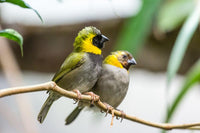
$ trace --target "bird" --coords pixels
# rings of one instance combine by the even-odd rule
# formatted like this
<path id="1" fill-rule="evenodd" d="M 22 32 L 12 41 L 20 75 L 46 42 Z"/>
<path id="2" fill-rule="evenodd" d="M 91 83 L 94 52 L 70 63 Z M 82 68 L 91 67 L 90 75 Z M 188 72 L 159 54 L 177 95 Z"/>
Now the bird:
<path id="1" fill-rule="evenodd" d="M 102 34 L 101 34 L 100 30 L 92 26 L 88 26 L 88 27 L 83 28 L 78 34 L 73 44 L 73 51 L 68 55 L 58 71 L 54 76 L 52 80 L 53 81 L 60 87 L 66 90 L 71 91 L 75 91 L 79 97 L 81 92 L 82 93 L 87 92 L 93 87 L 100 76 L 102 67 L 103 58 L 102 53 L 102 49 L 104 46 L 105 42 L 109 40 L 107 37 Z M 53 91 L 48 91 L 49 95 L 47 99 L 43 105 L 39 113 L 37 118 L 40 123 L 44 123 L 43 122 L 50 108 L 54 101 L 55 101 L 61 97 L 61 95 Z"/>
<path id="2" fill-rule="evenodd" d="M 95 85 L 92 90 L 96 95 L 100 96 L 100 100 L 108 105 L 109 105 L 115 108 L 118 107 L 125 97 L 126 96 L 129 84 L 129 71 L 128 71 L 131 65 L 135 65 L 137 64 L 131 53 L 127 52 L 129 51 L 124 51 L 120 50 L 122 51 L 117 51 L 113 52 L 104 59 L 102 68 L 102 72 L 100 77 Z M 86 105 L 87 106 L 89 105 L 84 103 L 80 101 L 76 108 L 72 111 L 66 119 L 64 124 L 68 125 L 73 122 Z"/>

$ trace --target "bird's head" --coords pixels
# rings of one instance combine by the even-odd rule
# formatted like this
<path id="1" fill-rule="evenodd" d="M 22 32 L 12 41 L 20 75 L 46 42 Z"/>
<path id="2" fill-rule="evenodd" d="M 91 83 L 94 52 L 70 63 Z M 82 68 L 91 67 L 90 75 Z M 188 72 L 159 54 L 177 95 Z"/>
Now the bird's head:
<path id="1" fill-rule="evenodd" d="M 108 64 L 121 68 L 125 68 L 127 71 L 131 65 L 135 65 L 137 64 L 135 60 L 131 54 L 132 53 L 130 53 L 126 51 L 115 51 L 117 52 L 112 52 L 111 55 L 107 56 L 104 61 L 104 64 Z"/>
<path id="2" fill-rule="evenodd" d="M 90 26 L 88 27 L 86 27 L 79 32 L 78 35 L 75 40 L 74 45 L 75 51 L 82 52 L 87 52 L 95 54 L 101 54 L 101 50 L 104 46 L 104 43 L 109 40 L 107 37 L 101 34 L 100 30 L 97 29 L 97 28 Z"/>

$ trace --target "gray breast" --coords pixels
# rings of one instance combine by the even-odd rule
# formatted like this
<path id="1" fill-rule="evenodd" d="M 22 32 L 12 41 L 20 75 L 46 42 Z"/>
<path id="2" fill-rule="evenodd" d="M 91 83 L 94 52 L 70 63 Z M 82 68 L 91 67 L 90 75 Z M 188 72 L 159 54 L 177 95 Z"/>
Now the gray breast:
<path id="1" fill-rule="evenodd" d="M 105 64 L 103 66 L 102 74 L 98 81 L 96 85 L 95 84 L 94 93 L 99 94 L 102 101 L 107 103 L 114 107 L 117 107 L 123 100 L 126 95 L 128 89 L 129 81 L 129 77 L 128 73 L 126 69 L 119 68 L 111 65 Z"/>

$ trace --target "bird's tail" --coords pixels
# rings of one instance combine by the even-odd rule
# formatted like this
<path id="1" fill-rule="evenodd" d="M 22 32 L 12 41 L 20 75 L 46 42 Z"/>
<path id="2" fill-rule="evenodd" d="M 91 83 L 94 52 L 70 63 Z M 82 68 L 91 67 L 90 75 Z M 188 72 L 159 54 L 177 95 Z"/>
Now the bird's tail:
<path id="1" fill-rule="evenodd" d="M 82 106 L 83 107 L 77 106 L 70 114 L 66 119 L 65 122 L 66 122 L 65 125 L 68 125 L 75 120 L 80 113 L 84 107 Z"/>
<path id="2" fill-rule="evenodd" d="M 50 108 L 54 101 L 54 97 L 53 99 L 51 95 L 49 95 L 49 96 L 43 105 L 38 115 L 38 118 L 37 118 L 40 123 L 44 123 L 43 122 Z"/>

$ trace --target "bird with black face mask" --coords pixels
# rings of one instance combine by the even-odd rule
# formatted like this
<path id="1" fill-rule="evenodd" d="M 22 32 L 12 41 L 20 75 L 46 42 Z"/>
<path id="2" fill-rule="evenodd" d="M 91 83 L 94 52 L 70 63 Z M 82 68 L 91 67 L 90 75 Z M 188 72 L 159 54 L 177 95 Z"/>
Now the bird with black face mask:
<path id="1" fill-rule="evenodd" d="M 128 89 L 129 83 L 129 73 L 128 71 L 131 65 L 136 65 L 136 62 L 132 55 L 129 52 L 125 51 L 115 51 L 117 52 L 112 52 L 110 56 L 109 54 L 105 59 L 103 63 L 102 73 L 100 77 L 95 85 L 92 90 L 94 93 L 100 96 L 100 100 L 110 105 L 115 108 L 121 103 L 126 95 Z M 66 119 L 66 125 L 70 124 L 79 114 L 81 111 L 87 104 L 80 102 L 79 104 Z"/>
<path id="2" fill-rule="evenodd" d="M 71 90 L 75 90 L 79 96 L 81 94 L 79 93 L 88 92 L 94 86 L 99 77 L 101 73 L 102 65 L 102 53 L 101 49 L 103 48 L 105 42 L 108 41 L 108 38 L 101 34 L 101 33 L 97 28 L 90 26 L 91 27 L 86 27 L 79 32 L 78 35 L 75 40 L 74 45 L 73 43 L 74 48 L 73 52 L 67 57 L 59 70 L 55 75 L 52 80 L 52 81 L 56 82 L 56 84 L 62 88 L 70 91 Z M 51 91 L 50 90 L 49 95 L 49 96 L 43 105 L 38 115 L 38 120 L 41 124 L 43 122 L 50 108 L 54 101 L 55 101 L 61 97 L 58 93 Z"/>

